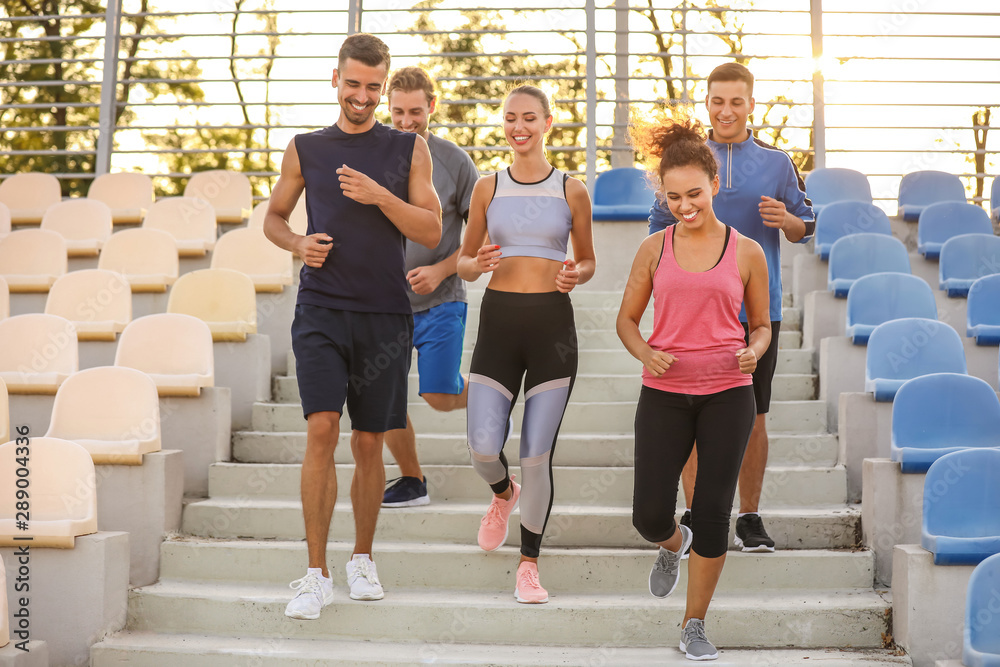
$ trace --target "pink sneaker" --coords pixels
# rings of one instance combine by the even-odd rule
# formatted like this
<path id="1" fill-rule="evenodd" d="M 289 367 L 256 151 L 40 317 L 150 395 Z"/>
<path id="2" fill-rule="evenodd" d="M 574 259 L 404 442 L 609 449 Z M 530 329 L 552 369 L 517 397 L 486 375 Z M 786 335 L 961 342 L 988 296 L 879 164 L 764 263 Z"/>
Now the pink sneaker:
<path id="1" fill-rule="evenodd" d="M 511 475 L 512 497 L 508 500 L 504 500 L 494 495 L 491 503 L 481 522 L 481 526 L 478 533 L 478 544 L 484 551 L 494 551 L 504 544 L 507 538 L 510 515 L 518 503 L 521 487 L 513 481 L 515 476 Z"/>
<path id="2" fill-rule="evenodd" d="M 531 604 L 547 603 L 548 599 L 547 591 L 540 584 L 539 577 L 536 563 L 525 561 L 519 564 L 516 576 L 516 586 L 514 594 L 517 602 Z"/>

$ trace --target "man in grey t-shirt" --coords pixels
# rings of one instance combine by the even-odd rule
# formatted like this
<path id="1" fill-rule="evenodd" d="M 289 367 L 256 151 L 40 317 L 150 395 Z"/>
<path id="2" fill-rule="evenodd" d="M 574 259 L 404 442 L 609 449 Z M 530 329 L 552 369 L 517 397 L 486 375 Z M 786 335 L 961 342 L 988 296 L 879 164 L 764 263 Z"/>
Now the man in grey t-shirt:
<path id="1" fill-rule="evenodd" d="M 433 79 L 419 67 L 406 67 L 395 72 L 388 83 L 388 99 L 393 125 L 398 130 L 420 134 L 427 140 L 433 162 L 433 182 L 442 206 L 442 238 L 436 249 L 428 248 L 406 241 L 406 278 L 410 288 L 409 295 L 414 317 L 414 344 L 418 352 L 419 394 L 433 408 L 441 412 L 466 408 L 468 381 L 460 372 L 467 310 L 465 284 L 457 275 L 457 256 L 461 241 L 463 221 L 467 218 L 473 187 L 478 178 L 478 170 L 469 155 L 457 146 L 428 132 L 428 121 L 436 106 Z M 407 428 L 386 432 L 385 442 L 401 470 L 401 477 L 385 490 L 382 507 L 397 507 L 429 504 L 426 481 L 417 458 L 415 432 L 408 415 Z"/>

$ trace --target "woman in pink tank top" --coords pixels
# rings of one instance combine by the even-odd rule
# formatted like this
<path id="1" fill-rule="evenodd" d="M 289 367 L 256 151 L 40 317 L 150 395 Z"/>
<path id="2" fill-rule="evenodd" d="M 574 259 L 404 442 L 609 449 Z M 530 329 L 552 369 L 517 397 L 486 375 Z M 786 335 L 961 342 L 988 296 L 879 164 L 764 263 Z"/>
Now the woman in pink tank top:
<path id="1" fill-rule="evenodd" d="M 681 556 L 690 548 L 687 602 L 679 646 L 690 660 L 711 660 L 719 654 L 705 634 L 705 615 L 724 565 L 737 478 L 756 414 L 751 376 L 770 341 L 767 265 L 762 248 L 716 218 L 711 201 L 719 189 L 718 166 L 697 120 L 683 120 L 632 128 L 631 138 L 639 152 L 658 159 L 654 172 L 658 197 L 665 201 L 678 223 L 646 238 L 636 254 L 617 320 L 618 335 L 629 352 L 643 363 L 642 386 L 636 412 L 633 523 L 642 537 L 660 547 L 649 577 L 649 591 L 656 597 L 670 596 L 677 583 Z M 695 446 L 700 460 L 691 507 L 691 527 L 677 525 L 674 515 L 680 472 Z M 653 331 L 647 340 L 641 333 L 639 323 L 652 295 L 654 312 Z M 749 344 L 745 343 L 739 312 L 745 302 L 750 330 Z"/>

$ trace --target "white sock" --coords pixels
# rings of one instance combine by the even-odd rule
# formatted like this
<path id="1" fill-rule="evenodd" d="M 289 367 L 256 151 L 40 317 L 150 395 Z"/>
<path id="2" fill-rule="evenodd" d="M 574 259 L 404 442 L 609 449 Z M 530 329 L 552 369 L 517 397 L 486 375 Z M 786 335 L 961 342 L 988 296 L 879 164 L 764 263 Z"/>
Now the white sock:
<path id="1" fill-rule="evenodd" d="M 740 513 L 738 513 L 738 518 L 741 518 L 745 516 L 752 515 L 758 515 L 759 517 L 759 512 L 755 511 L 754 512 Z"/>
<path id="2" fill-rule="evenodd" d="M 311 573 L 317 575 L 319 578 L 324 579 L 329 581 L 332 580 L 332 577 L 324 577 L 322 573 L 322 568 L 307 568 L 307 574 Z"/>

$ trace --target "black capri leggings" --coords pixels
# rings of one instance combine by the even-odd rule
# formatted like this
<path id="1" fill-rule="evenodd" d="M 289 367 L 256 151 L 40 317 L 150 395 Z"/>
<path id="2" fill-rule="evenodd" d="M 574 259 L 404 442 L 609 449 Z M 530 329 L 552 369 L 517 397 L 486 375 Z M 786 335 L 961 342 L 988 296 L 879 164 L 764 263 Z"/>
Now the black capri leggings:
<path id="1" fill-rule="evenodd" d="M 691 395 L 667 392 L 642 386 L 635 419 L 635 442 L 633 524 L 644 539 L 656 543 L 668 540 L 677 528 L 674 517 L 681 472 L 696 441 L 698 453 L 698 466 L 691 512 L 693 539 L 692 550 L 703 557 L 714 558 L 724 555 L 728 546 L 730 520 L 740 467 L 756 416 L 753 388 L 747 385 L 708 395 Z"/>

